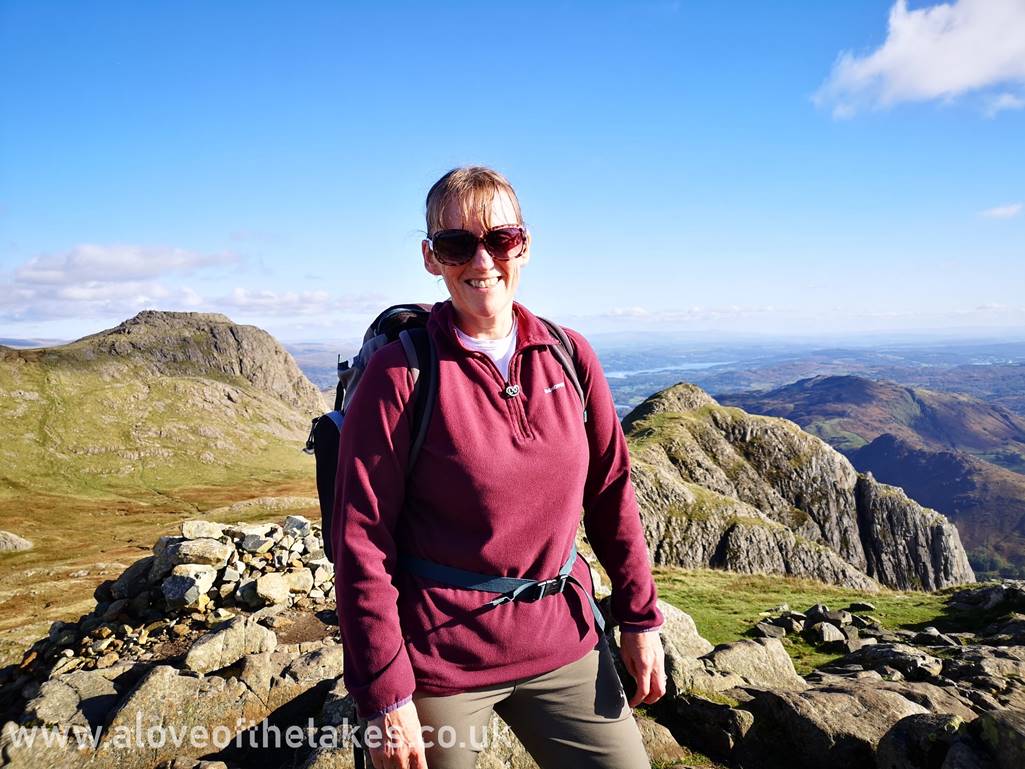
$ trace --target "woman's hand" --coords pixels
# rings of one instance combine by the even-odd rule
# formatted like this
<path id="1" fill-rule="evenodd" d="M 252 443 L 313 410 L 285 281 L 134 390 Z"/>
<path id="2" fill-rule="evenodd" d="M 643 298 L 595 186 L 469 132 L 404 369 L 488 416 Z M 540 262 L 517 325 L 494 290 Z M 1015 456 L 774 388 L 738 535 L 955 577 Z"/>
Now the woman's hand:
<path id="1" fill-rule="evenodd" d="M 412 701 L 394 710 L 367 722 L 367 730 L 372 732 L 375 739 L 364 739 L 375 769 L 427 769 L 421 726 L 414 703 Z"/>
<path id="2" fill-rule="evenodd" d="M 632 709 L 642 703 L 654 704 L 666 693 L 666 676 L 664 668 L 664 652 L 658 630 L 646 632 L 621 632 L 620 647 L 620 655 L 627 670 L 636 681 L 636 691 L 629 704 Z"/>

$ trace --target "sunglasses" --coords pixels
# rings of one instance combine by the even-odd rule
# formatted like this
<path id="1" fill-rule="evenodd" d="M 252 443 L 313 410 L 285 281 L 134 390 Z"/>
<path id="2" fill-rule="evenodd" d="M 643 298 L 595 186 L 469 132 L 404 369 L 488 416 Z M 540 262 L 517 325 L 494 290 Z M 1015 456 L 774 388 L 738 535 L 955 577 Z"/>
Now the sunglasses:
<path id="1" fill-rule="evenodd" d="M 480 237 L 466 230 L 459 229 L 440 230 L 426 240 L 440 263 L 451 266 L 458 266 L 468 263 L 475 255 L 478 245 L 483 243 L 485 249 L 494 259 L 503 261 L 518 257 L 522 254 L 525 243 L 526 230 L 519 226 L 507 226 L 490 230 Z"/>

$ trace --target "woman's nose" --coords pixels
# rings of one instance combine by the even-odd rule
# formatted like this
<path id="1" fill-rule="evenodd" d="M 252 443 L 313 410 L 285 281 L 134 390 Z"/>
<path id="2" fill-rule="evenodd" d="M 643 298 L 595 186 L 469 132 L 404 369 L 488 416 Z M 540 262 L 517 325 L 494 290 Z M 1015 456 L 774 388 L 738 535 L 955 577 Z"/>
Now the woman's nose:
<path id="1" fill-rule="evenodd" d="M 494 261 L 492 257 L 485 247 L 483 241 L 482 241 L 477 244 L 477 247 L 472 262 L 473 266 L 476 267 L 486 269 L 491 269 L 494 265 Z"/>

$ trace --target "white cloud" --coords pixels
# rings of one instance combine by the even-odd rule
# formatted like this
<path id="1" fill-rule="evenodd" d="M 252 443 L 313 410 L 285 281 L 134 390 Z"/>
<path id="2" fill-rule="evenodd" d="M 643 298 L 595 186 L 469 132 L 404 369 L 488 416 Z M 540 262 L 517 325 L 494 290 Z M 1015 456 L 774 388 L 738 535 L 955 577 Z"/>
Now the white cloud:
<path id="1" fill-rule="evenodd" d="M 999 112 L 1006 110 L 1013 110 L 1025 108 L 1025 99 L 1019 97 L 1011 93 L 1005 92 L 990 97 L 986 106 L 985 115 L 990 118 L 994 118 Z"/>
<path id="2" fill-rule="evenodd" d="M 981 211 L 979 216 L 992 219 L 1008 219 L 1016 217 L 1023 211 L 1023 204 L 1020 202 L 999 206 Z"/>
<path id="3" fill-rule="evenodd" d="M 219 304 L 250 313 L 265 315 L 301 315 L 322 313 L 328 310 L 331 297 L 328 292 L 322 290 L 297 292 L 289 291 L 253 290 L 237 287 L 230 295 L 219 300 Z"/>
<path id="4" fill-rule="evenodd" d="M 601 314 L 601 317 L 627 321 L 651 321 L 663 323 L 707 321 L 744 318 L 779 313 L 779 309 L 772 306 L 744 306 L 732 305 L 717 307 L 706 307 L 698 305 L 687 308 L 654 310 L 638 306 L 622 308 L 613 308 Z"/>
<path id="5" fill-rule="evenodd" d="M 237 286 L 229 295 L 213 301 L 216 306 L 251 316 L 336 316 L 340 313 L 353 312 L 369 313 L 371 317 L 386 305 L 386 300 L 377 295 L 334 296 L 325 290 L 297 291 L 254 290 Z"/>
<path id="6" fill-rule="evenodd" d="M 216 296 L 210 284 L 206 296 L 195 288 L 181 283 L 183 277 L 215 267 L 238 263 L 238 258 L 231 254 L 202 254 L 178 248 L 125 245 L 79 245 L 63 253 L 34 257 L 5 275 L 0 273 L 0 320 L 18 323 L 96 319 L 106 322 L 118 322 L 144 309 L 216 311 L 240 315 L 257 322 L 273 317 L 336 318 L 347 312 L 357 312 L 371 317 L 388 303 L 380 294 L 336 296 L 324 290 L 263 290 L 252 287 L 237 287 L 226 296 Z"/>
<path id="7" fill-rule="evenodd" d="M 48 285 L 76 284 L 89 281 L 118 282 L 154 278 L 167 274 L 188 274 L 204 268 L 235 263 L 239 260 L 235 254 L 201 254 L 183 249 L 132 245 L 103 245 L 81 244 L 62 254 L 34 257 L 16 271 L 16 279 L 22 283 Z"/>
<path id="8" fill-rule="evenodd" d="M 184 291 L 157 283 L 132 281 L 123 283 L 92 282 L 74 286 L 46 287 L 0 284 L 0 319 L 19 322 L 65 319 L 108 318 L 125 319 L 144 309 L 184 310 L 192 307 L 190 296 Z"/>
<path id="9" fill-rule="evenodd" d="M 890 10 L 887 39 L 879 48 L 863 56 L 847 51 L 840 54 L 829 77 L 812 98 L 819 106 L 831 106 L 835 117 L 850 117 L 860 109 L 871 107 L 887 107 L 901 102 L 951 99 L 970 92 L 1003 86 L 1025 85 L 1025 3 L 1020 0 L 962 0 L 908 11 L 906 0 L 898 0 Z M 990 98 L 990 109 L 999 102 L 997 110 L 1021 107 L 1018 96 L 1007 94 Z"/>
<path id="10" fill-rule="evenodd" d="M 118 244 L 110 245 L 81 244 L 63 253 L 33 257 L 15 269 L 5 280 L 0 276 L 0 318 L 17 322 L 73 318 L 126 318 L 144 309 L 186 310 L 202 305 L 205 301 L 195 290 L 168 285 L 167 279 L 239 261 L 234 254 L 202 254 L 178 248 Z"/>

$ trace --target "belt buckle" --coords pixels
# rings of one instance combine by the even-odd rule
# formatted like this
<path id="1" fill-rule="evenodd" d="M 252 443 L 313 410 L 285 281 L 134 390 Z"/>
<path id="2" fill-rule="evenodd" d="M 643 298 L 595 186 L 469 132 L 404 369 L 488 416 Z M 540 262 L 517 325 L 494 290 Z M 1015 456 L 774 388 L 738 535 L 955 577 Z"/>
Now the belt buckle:
<path id="1" fill-rule="evenodd" d="M 554 578 L 538 581 L 529 591 L 525 591 L 526 595 L 523 599 L 529 602 L 535 601 L 547 596 L 558 594 L 563 592 L 569 575 L 561 575 Z"/>

